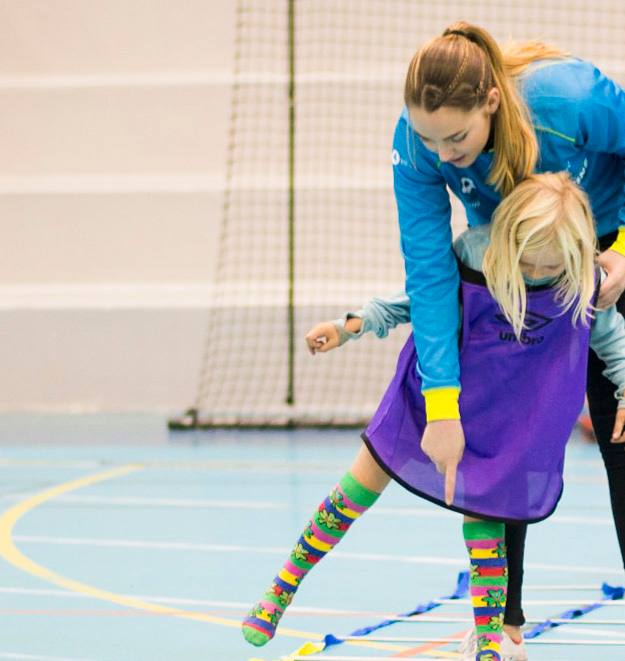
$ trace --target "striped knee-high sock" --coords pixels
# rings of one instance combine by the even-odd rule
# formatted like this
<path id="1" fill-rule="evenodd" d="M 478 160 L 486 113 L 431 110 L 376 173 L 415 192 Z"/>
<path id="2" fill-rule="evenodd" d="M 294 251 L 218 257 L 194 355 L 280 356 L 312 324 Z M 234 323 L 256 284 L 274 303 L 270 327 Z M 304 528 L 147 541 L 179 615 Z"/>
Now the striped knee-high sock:
<path id="1" fill-rule="evenodd" d="M 290 604 L 299 585 L 308 572 L 340 541 L 355 520 L 373 504 L 379 495 L 365 488 L 348 471 L 325 500 L 321 504 L 291 552 L 290 556 L 268 590 L 249 612 L 242 625 L 243 633 L 247 641 L 258 646 L 263 645 L 273 637 L 279 621 L 286 607 Z"/>
<path id="2" fill-rule="evenodd" d="M 477 633 L 477 650 L 476 661 L 501 661 L 500 649 L 506 600 L 508 575 L 503 523 L 487 522 L 464 523 L 463 530 L 466 545 L 469 552 L 471 567 L 469 582 Z"/>

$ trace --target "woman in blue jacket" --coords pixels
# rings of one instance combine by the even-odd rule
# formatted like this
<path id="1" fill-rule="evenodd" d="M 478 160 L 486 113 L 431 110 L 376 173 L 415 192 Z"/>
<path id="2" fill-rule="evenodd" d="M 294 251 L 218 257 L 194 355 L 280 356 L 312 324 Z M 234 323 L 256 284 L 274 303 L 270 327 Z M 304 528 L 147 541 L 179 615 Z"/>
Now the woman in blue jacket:
<path id="1" fill-rule="evenodd" d="M 566 171 L 589 195 L 601 251 L 599 262 L 608 275 L 599 292 L 598 308 L 605 308 L 615 303 L 621 315 L 625 312 L 625 153 L 625 92 L 592 65 L 540 43 L 510 44 L 501 50 L 489 34 L 481 28 L 459 21 L 419 49 L 410 64 L 404 91 L 405 108 L 396 127 L 392 157 L 402 248 L 406 270 L 406 292 L 410 300 L 411 320 L 428 420 L 422 443 L 431 460 L 452 480 L 464 446 L 459 398 L 460 382 L 458 355 L 459 307 L 457 293 L 459 278 L 457 263 L 452 250 L 449 189 L 463 202 L 470 226 L 489 223 L 495 207 L 518 183 L 533 172 Z M 612 384 L 601 374 L 605 366 L 591 350 L 589 358 L 587 394 L 591 419 L 608 475 L 613 514 L 622 554 L 625 561 L 625 445 L 610 443 L 616 410 Z"/>

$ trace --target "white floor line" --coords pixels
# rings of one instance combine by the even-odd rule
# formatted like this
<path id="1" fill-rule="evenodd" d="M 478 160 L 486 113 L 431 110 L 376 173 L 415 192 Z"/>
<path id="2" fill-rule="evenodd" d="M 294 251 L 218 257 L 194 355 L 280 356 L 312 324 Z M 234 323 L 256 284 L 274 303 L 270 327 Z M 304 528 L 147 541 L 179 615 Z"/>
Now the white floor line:
<path id="1" fill-rule="evenodd" d="M 590 639 L 586 640 L 568 639 L 548 639 L 537 638 L 533 639 L 525 640 L 526 645 L 561 645 L 584 646 L 598 645 L 603 646 L 625 646 L 625 640 L 613 641 L 600 640 Z M 382 643 L 433 643 L 450 644 L 459 642 L 457 638 L 437 637 L 406 637 L 399 636 L 395 637 L 391 636 L 367 636 L 365 640 L 369 643 L 381 642 Z M 364 637 L 343 636 L 337 635 L 336 637 L 344 641 L 363 641 Z"/>
<path id="2" fill-rule="evenodd" d="M 328 608 L 322 608 L 292 605 L 289 609 L 292 613 L 307 614 L 318 614 L 330 617 L 336 615 L 358 617 L 376 617 L 394 619 L 407 622 L 458 623 L 470 623 L 474 620 L 470 617 L 453 617 L 430 615 L 417 615 L 409 617 L 399 616 L 396 612 L 364 611 L 352 611 Z M 248 610 L 250 602 L 237 602 L 195 599 L 147 595 L 123 595 L 129 598 L 154 603 L 194 606 L 238 610 Z M 5 587 L 0 587 L 0 594 L 14 594 L 47 597 L 65 597 L 79 599 L 92 599 L 91 595 L 86 595 L 69 591 Z M 625 625 L 625 620 L 593 620 L 575 619 L 575 625 L 617 625 L 621 626 Z M 549 618 L 551 622 L 570 625 L 574 621 L 567 619 Z M 528 619 L 526 625 L 542 623 L 544 619 Z M 468 605 L 468 600 L 454 600 L 449 603 Z M 534 601 L 533 605 L 548 605 L 552 602 Z M 571 602 L 578 606 L 579 602 Z M 567 632 L 571 628 L 567 625 Z"/>
<path id="3" fill-rule="evenodd" d="M 394 616 L 390 614 L 384 614 L 385 617 L 391 618 L 399 622 L 408 622 L 421 623 L 425 622 L 440 623 L 473 623 L 473 618 L 469 616 L 465 617 L 449 617 L 441 616 L 419 615 L 408 617 Z M 573 620 L 567 619 L 549 618 L 549 621 L 555 624 L 564 624 L 568 625 L 572 623 L 579 625 L 611 625 L 621 626 L 625 625 L 625 620 L 586 620 L 577 618 Z M 536 619 L 526 618 L 526 625 L 538 624 L 543 623 L 546 619 Z M 566 630 L 573 630 L 567 625 Z M 625 634 L 615 634 L 621 636 L 625 636 Z"/>
<path id="4" fill-rule="evenodd" d="M 81 659 L 74 657 L 62 657 L 37 655 L 17 653 L 0 652 L 0 659 L 12 659 L 22 661 L 94 661 L 96 660 Z"/>
<path id="5" fill-rule="evenodd" d="M 75 592 L 60 590 L 32 589 L 26 588 L 21 588 L 5 587 L 0 589 L 0 594 L 13 594 L 20 595 L 43 596 L 65 597 L 80 598 L 93 598 L 89 596 Z"/>
<path id="6" fill-rule="evenodd" d="M 569 565 L 557 565 L 538 563 L 525 562 L 524 565 L 525 569 L 544 570 L 551 572 L 566 572 L 583 574 L 585 573 L 592 574 L 617 576 L 621 584 L 624 579 L 623 568 L 594 567 Z"/>
<path id="7" fill-rule="evenodd" d="M 92 546 L 97 547 L 107 547 L 185 551 L 190 551 L 240 553 L 260 554 L 261 553 L 284 556 L 290 552 L 290 548 L 263 547 L 236 545 L 202 544 L 193 544 L 178 542 L 146 542 L 135 540 L 117 540 L 78 538 L 70 538 L 24 535 L 15 535 L 14 540 L 19 543 Z M 331 556 L 336 559 L 342 559 L 400 563 L 452 566 L 464 570 L 468 564 L 465 558 L 445 558 L 430 556 L 405 556 L 389 554 L 357 553 L 334 550 Z M 532 563 L 525 563 L 525 569 L 542 569 L 554 572 L 563 572 L 597 574 L 604 576 L 623 575 L 623 569 L 611 569 L 604 567 L 575 566 Z"/>
<path id="8" fill-rule="evenodd" d="M 585 585 L 523 585 L 523 591 L 595 591 L 599 590 L 601 586 L 597 584 L 587 584 Z"/>
<path id="9" fill-rule="evenodd" d="M 237 545 L 195 544 L 176 542 L 145 542 L 134 540 L 112 540 L 102 539 L 98 540 L 83 538 L 69 538 L 23 535 L 16 535 L 13 539 L 17 543 L 32 544 L 75 545 L 86 546 L 166 550 L 185 551 L 201 551 L 235 553 L 264 553 L 285 556 L 289 553 L 290 548 L 264 547 L 257 547 Z M 333 552 L 333 558 L 352 559 L 387 562 L 400 562 L 424 564 L 448 565 L 460 568 L 465 568 L 467 563 L 465 559 L 447 558 L 428 556 L 400 556 L 389 554 L 372 554 L 343 552 L 338 550 Z"/>
<path id="10" fill-rule="evenodd" d="M 136 595 L 127 594 L 122 596 L 132 599 L 155 603 L 184 605 L 207 606 L 223 609 L 231 609 L 236 610 L 249 609 L 251 603 L 247 602 L 232 602 L 156 596 Z M 93 599 L 91 595 L 71 591 L 5 587 L 0 589 L 0 594 L 13 595 L 21 595 L 37 597 L 46 597 L 82 599 L 84 600 Z M 344 614 L 344 611 L 332 610 L 329 614 Z M 298 607 L 301 611 L 312 611 L 312 609 Z M 298 608 L 294 606 L 289 609 L 295 612 Z"/>
<path id="11" fill-rule="evenodd" d="M 568 524 L 572 523 L 577 524 L 604 526 L 613 526 L 614 524 L 613 519 L 608 516 L 601 517 L 591 516 L 593 517 L 588 517 L 559 514 L 555 514 L 547 520 L 549 523 Z M 605 508 L 601 508 L 601 513 L 605 512 Z"/>
<path id="12" fill-rule="evenodd" d="M 561 645 L 584 646 L 625 646 L 625 640 L 621 641 L 610 641 L 591 639 L 587 640 L 565 639 L 554 639 L 540 637 L 535 639 L 525 640 L 526 645 L 552 645 L 557 646 Z"/>
<path id="13" fill-rule="evenodd" d="M 602 607 L 625 607 L 625 601 L 621 600 L 611 601 L 604 601 L 600 598 L 593 600 L 523 600 L 523 606 L 539 606 L 546 605 L 569 606 L 573 606 L 582 607 L 595 604 L 601 602 Z M 457 599 L 453 600 L 447 599 L 443 599 L 439 600 L 434 600 L 435 603 L 444 604 L 471 604 L 471 599 Z"/>
<path id="14" fill-rule="evenodd" d="M 314 509 L 317 504 L 294 506 L 288 503 L 272 502 L 242 501 L 202 499 L 158 498 L 132 497 L 110 497 L 75 495 L 67 495 L 56 498 L 56 502 L 61 503 L 91 504 L 126 507 L 131 506 L 189 508 L 259 510 L 279 510 L 308 511 Z M 400 516 L 429 518 L 452 517 L 460 517 L 456 513 L 437 508 L 375 507 L 368 512 L 366 516 Z M 568 524 L 573 523 L 594 526 L 613 526 L 613 519 L 608 516 L 577 516 L 562 514 L 556 514 L 548 520 L 553 523 L 559 523 Z M 23 499 L 25 494 L 4 494 L 1 499 L 10 501 Z"/>
<path id="15" fill-rule="evenodd" d="M 389 661 L 390 657 L 364 656 L 324 656 L 318 658 L 318 661 Z M 294 657 L 289 657 L 289 661 L 311 661 L 311 656 L 296 656 Z M 427 657 L 419 655 L 417 661 L 441 661 L 441 657 Z"/>
<path id="16" fill-rule="evenodd" d="M 210 600 L 144 595 L 125 594 L 124 597 L 154 603 L 207 607 L 247 611 L 251 606 L 250 602 L 237 602 Z M 91 595 L 69 591 L 25 588 L 0 587 L 0 594 L 10 594 L 38 597 L 65 597 L 79 599 L 94 599 Z M 337 609 L 308 607 L 293 605 L 289 607 L 289 612 L 307 614 L 320 614 L 329 616 L 338 615 L 344 615 L 368 617 L 394 617 L 393 613 L 368 612 L 364 611 L 349 611 Z"/>
<path id="17" fill-rule="evenodd" d="M 318 658 L 318 661 L 387 661 L 393 657 L 351 656 L 323 656 Z M 442 661 L 442 659 L 447 658 L 453 661 L 460 658 L 459 654 L 454 656 L 449 655 L 445 657 L 440 656 L 434 657 L 428 657 L 420 655 L 414 658 L 414 661 Z M 289 661 L 311 661 L 316 657 L 304 656 L 295 656 L 289 657 Z M 547 659 L 536 659 L 533 655 L 531 661 L 553 661 L 553 658 Z M 557 661 L 575 661 L 559 657 Z"/>
<path id="18" fill-rule="evenodd" d="M 159 498 L 76 496 L 60 496 L 54 500 L 58 503 L 87 504 L 126 507 L 130 506 L 145 507 L 166 507 L 177 508 L 236 509 L 247 510 L 245 509 L 288 510 L 294 509 L 288 504 L 251 501 L 229 501 Z M 24 499 L 25 493 L 6 494 L 1 497 L 2 500 L 11 501 L 19 501 Z"/>
<path id="19" fill-rule="evenodd" d="M 594 635 L 604 637 L 610 637 L 624 641 L 625 641 L 625 633 L 622 632 L 608 631 L 604 629 L 594 629 L 587 627 L 577 627 L 582 623 L 576 619 L 571 625 L 567 625 L 565 631 L 567 635 L 578 635 L 583 636 Z M 587 624 L 597 624 L 593 622 L 587 622 Z"/>

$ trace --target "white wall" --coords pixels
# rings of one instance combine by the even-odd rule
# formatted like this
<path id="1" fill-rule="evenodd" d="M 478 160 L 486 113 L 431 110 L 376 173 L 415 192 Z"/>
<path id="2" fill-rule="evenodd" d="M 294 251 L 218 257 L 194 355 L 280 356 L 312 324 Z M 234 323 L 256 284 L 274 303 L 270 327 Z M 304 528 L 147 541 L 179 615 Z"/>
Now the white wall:
<path id="1" fill-rule="evenodd" d="M 3 227 L 0 254 L 0 359 L 3 387 L 0 391 L 0 410 L 57 410 L 182 409 L 192 400 L 204 345 L 221 210 L 232 69 L 235 3 L 212 0 L 0 0 L 0 217 Z"/>
<path id="2" fill-rule="evenodd" d="M 238 0 L 0 0 L 0 363 L 1 367 L 0 410 L 182 410 L 194 400 L 206 339 L 222 215 Z M 308 15 L 309 47 L 328 57 L 320 65 L 313 58 L 305 77 L 314 101 L 317 80 L 342 81 L 346 85 L 320 88 L 320 94 L 336 91 L 346 129 L 337 130 L 334 116 L 324 117 L 331 132 L 315 113 L 298 119 L 319 129 L 308 134 L 315 160 L 330 154 L 341 158 L 379 163 L 368 151 L 353 150 L 353 118 L 367 122 L 367 108 L 352 108 L 352 94 L 361 79 L 372 96 L 389 95 L 387 71 L 371 72 L 371 62 L 360 58 L 360 46 L 370 41 L 368 14 L 388 32 L 377 36 L 381 52 L 392 46 L 405 50 L 397 65 L 400 79 L 409 57 L 417 46 L 459 17 L 485 26 L 498 40 L 544 38 L 596 63 L 623 83 L 625 12 L 615 0 L 554 0 L 550 2 L 505 0 L 461 0 L 445 3 L 415 0 L 298 0 L 298 11 Z M 276 31 L 273 43 L 250 43 L 252 68 L 256 47 L 264 57 L 262 76 L 252 69 L 248 76 L 263 83 L 285 77 L 286 40 Z M 287 3 L 280 0 L 246 0 L 248 7 L 260 8 L 259 34 L 278 22 L 283 30 Z M 392 100 L 388 129 L 371 116 L 384 150 L 401 103 L 401 84 Z M 318 241 L 323 224 L 336 220 L 326 217 L 311 224 L 309 240 Z M 277 163 L 287 159 L 283 143 L 267 150 Z M 319 174 L 331 178 L 335 189 L 345 185 L 331 168 Z M 346 247 L 358 246 L 345 228 Z M 387 85 L 378 92 L 368 77 Z M 362 130 L 362 147 L 374 138 Z M 258 129 L 263 139 L 269 134 L 268 123 Z M 324 199 L 313 185 L 307 193 Z M 354 274 L 353 264 L 345 264 L 345 273 Z M 272 67 L 275 51 L 282 58 Z M 277 91 L 284 96 L 284 79 Z"/>

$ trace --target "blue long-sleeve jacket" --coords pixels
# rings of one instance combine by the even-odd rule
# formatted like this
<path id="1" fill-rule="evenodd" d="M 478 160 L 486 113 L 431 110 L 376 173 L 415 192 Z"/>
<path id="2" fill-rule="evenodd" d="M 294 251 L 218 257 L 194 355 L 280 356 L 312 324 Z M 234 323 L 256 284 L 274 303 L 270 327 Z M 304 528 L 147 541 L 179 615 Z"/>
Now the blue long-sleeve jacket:
<path id="1" fill-rule="evenodd" d="M 406 289 L 411 305 L 411 318 L 419 360 L 418 369 L 425 389 L 459 386 L 458 345 L 459 311 L 457 295 L 459 280 L 456 261 L 452 251 L 451 208 L 447 186 L 455 193 L 465 206 L 469 226 L 488 224 L 501 197 L 486 181 L 493 158 L 492 152 L 481 154 L 470 167 L 462 169 L 439 161 L 437 155 L 426 149 L 410 126 L 408 111 L 404 109 L 396 127 L 392 156 L 395 192 L 399 217 L 401 244 L 406 270 Z M 538 61 L 517 78 L 518 89 L 528 105 L 540 148 L 537 172 L 568 170 L 576 181 L 588 194 L 596 221 L 598 236 L 604 236 L 625 224 L 625 92 L 590 63 L 574 58 Z"/>

